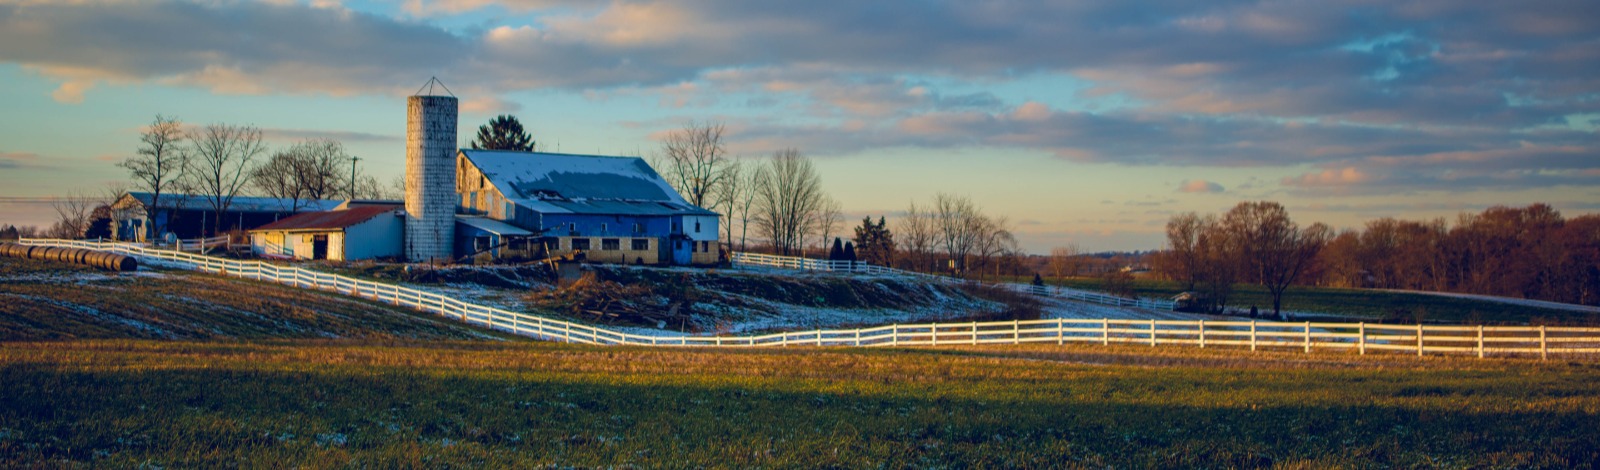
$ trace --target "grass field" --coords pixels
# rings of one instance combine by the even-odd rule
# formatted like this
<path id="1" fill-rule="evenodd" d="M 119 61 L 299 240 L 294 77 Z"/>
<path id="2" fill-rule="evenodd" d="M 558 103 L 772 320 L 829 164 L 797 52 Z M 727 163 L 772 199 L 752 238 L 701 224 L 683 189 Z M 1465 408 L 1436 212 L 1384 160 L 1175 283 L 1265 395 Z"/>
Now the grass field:
<path id="1" fill-rule="evenodd" d="M 0 466 L 219 467 L 223 466 L 412 467 L 670 466 L 675 467 L 1347 467 L 1588 467 L 1600 459 L 1600 367 L 1587 363 L 1271 353 L 1138 347 L 1052 346 L 941 350 L 778 349 L 729 351 L 585 347 L 542 343 L 466 342 L 168 342 L 126 340 L 0 343 Z"/>
<path id="2" fill-rule="evenodd" d="M 0 340 L 95 338 L 199 339 L 258 338 L 472 339 L 477 338 L 511 339 L 516 337 L 469 326 L 436 316 L 339 294 L 178 270 L 113 273 L 68 264 L 0 257 Z"/>
<path id="3" fill-rule="evenodd" d="M 1391 319 L 1407 322 L 1446 322 L 1480 324 L 1600 324 L 1600 316 L 1589 313 L 1521 306 L 1488 301 L 1439 296 L 1355 289 L 1295 286 L 1289 289 L 1284 298 L 1284 310 L 1337 314 L 1376 320 Z M 1263 312 L 1271 312 L 1270 293 L 1262 286 L 1240 284 L 1229 298 L 1230 308 L 1247 311 L 1253 305 Z M 1174 281 L 1136 280 L 1133 288 L 1140 297 L 1169 298 L 1184 291 L 1183 285 Z M 1095 278 L 1051 278 L 1046 283 L 1082 289 L 1100 290 L 1102 281 Z M 1020 279 L 1014 282 L 1028 282 Z"/>

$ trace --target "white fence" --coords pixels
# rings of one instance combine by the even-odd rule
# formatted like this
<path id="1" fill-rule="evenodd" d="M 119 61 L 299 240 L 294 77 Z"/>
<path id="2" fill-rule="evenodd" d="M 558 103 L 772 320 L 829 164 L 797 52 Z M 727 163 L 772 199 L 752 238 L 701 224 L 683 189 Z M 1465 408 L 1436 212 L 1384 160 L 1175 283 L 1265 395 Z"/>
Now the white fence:
<path id="1" fill-rule="evenodd" d="M 752 336 L 654 336 L 633 334 L 463 302 L 456 299 L 404 287 L 263 262 L 231 260 L 113 242 L 23 239 L 21 244 L 93 249 L 181 263 L 201 271 L 335 292 L 408 307 L 491 328 L 540 339 L 589 344 L 754 347 L 817 346 L 935 346 L 1042 343 L 1074 343 L 1217 346 L 1249 347 L 1252 351 L 1265 348 L 1311 351 L 1393 351 L 1418 354 L 1474 354 L 1480 357 L 1517 355 L 1600 354 L 1600 328 L 1574 327 L 1526 327 L 1390 325 L 1359 323 L 1283 323 L 1250 321 L 1092 320 L 1065 319 L 892 325 L 859 329 L 823 329 Z"/>
<path id="2" fill-rule="evenodd" d="M 732 252 L 729 260 L 736 265 L 752 266 L 875 275 L 909 276 L 947 283 L 975 282 L 950 277 L 877 266 L 862 262 L 822 260 L 740 252 Z M 1123 307 L 1128 306 L 1169 311 L 1175 308 L 1174 301 L 1142 298 L 1133 299 L 1115 296 L 1103 293 L 1056 286 L 1037 286 L 1029 284 L 1005 283 L 986 284 L 988 285 L 1017 292 Z"/>

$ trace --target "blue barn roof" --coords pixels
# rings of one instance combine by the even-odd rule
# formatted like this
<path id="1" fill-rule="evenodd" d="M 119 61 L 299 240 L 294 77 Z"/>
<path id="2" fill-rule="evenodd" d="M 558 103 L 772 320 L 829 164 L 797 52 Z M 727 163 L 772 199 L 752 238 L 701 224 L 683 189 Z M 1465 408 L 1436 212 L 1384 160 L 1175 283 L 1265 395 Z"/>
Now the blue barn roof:
<path id="1" fill-rule="evenodd" d="M 546 214 L 667 215 L 701 215 L 716 216 L 715 212 L 691 205 L 680 195 L 642 158 L 582 155 L 536 152 L 523 152 L 462 149 L 460 153 L 477 168 L 502 195 L 518 205 Z"/>

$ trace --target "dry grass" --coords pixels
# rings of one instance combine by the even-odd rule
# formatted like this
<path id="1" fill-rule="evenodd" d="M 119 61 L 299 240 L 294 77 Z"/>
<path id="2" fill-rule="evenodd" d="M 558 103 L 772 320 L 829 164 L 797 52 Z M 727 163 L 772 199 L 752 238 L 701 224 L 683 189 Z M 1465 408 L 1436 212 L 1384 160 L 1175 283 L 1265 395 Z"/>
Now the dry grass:
<path id="1" fill-rule="evenodd" d="M 110 273 L 58 263 L 0 258 L 0 315 L 0 340 L 95 338 L 206 339 L 237 338 L 347 338 L 374 339 L 395 338 L 438 339 L 501 338 L 511 337 L 404 309 L 333 293 L 299 289 L 275 284 L 178 271 Z"/>

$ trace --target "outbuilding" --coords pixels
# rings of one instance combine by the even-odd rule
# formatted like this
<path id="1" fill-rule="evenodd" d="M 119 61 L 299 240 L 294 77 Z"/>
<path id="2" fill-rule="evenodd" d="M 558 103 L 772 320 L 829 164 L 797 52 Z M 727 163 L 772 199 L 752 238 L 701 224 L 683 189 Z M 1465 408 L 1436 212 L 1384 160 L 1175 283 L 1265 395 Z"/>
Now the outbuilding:
<path id="1" fill-rule="evenodd" d="M 403 209 L 392 204 L 352 205 L 348 204 L 337 210 L 299 214 L 250 230 L 252 249 L 259 256 L 270 258 L 301 259 L 358 260 L 401 256 L 404 232 Z"/>

